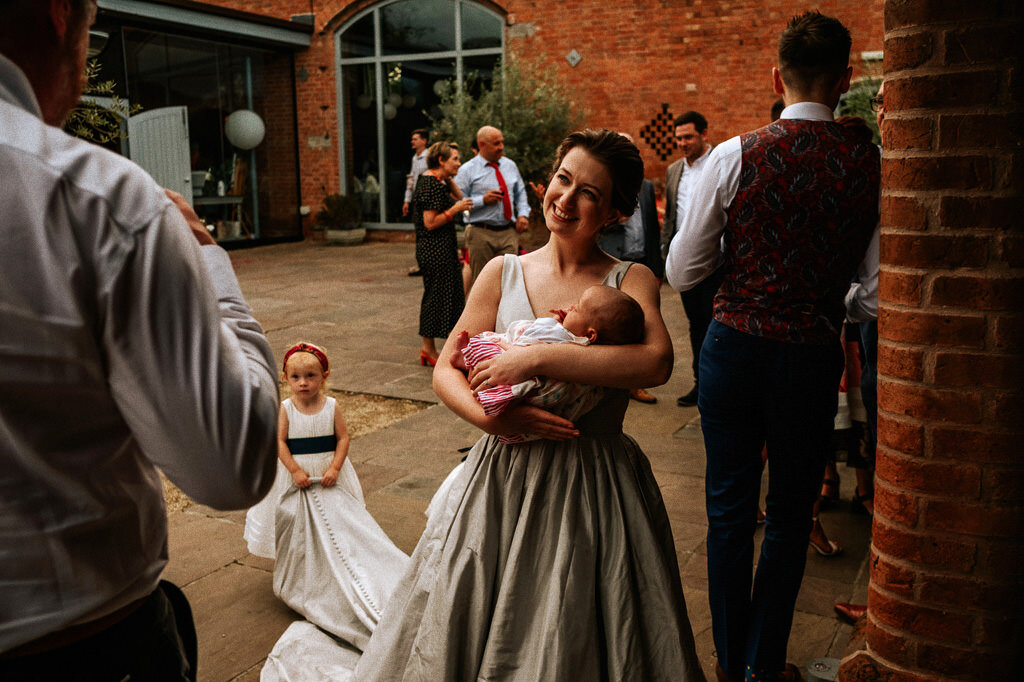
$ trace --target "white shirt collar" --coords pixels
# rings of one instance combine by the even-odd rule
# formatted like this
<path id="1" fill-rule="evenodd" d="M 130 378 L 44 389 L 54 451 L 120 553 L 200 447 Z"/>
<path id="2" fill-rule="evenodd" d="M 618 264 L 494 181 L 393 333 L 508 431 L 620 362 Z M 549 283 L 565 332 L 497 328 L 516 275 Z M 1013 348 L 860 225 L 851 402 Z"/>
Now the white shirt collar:
<path id="1" fill-rule="evenodd" d="M 705 152 L 695 161 L 692 164 L 684 158 L 684 171 L 690 168 L 694 168 L 700 165 L 707 159 L 710 154 L 712 149 L 713 144 L 712 146 L 709 142 L 706 146 Z"/>
<path id="2" fill-rule="evenodd" d="M 805 102 L 792 103 L 781 112 L 780 118 L 785 119 L 800 119 L 824 121 L 834 121 L 833 111 L 823 104 L 815 102 Z"/>
<path id="3" fill-rule="evenodd" d="M 0 53 L 0 100 L 7 101 L 24 109 L 41 119 L 42 115 L 37 99 L 29 81 L 18 65 Z"/>

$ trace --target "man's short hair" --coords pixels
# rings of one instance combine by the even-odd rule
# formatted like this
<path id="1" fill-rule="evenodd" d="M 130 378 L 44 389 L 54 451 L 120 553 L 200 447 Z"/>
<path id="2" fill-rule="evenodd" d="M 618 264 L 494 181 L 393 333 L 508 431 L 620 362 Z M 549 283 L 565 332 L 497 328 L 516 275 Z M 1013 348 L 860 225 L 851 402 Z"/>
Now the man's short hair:
<path id="1" fill-rule="evenodd" d="M 839 20 L 823 15 L 817 11 L 808 11 L 792 19 L 780 35 L 778 50 L 778 68 L 786 85 L 800 92 L 805 93 L 820 87 L 830 88 L 843 78 L 849 65 L 849 58 L 852 41 L 848 30 Z"/>
<path id="2" fill-rule="evenodd" d="M 785 101 L 781 98 L 779 98 L 772 104 L 770 112 L 771 121 L 778 120 L 781 116 L 782 112 L 785 108 Z"/>
<path id="3" fill-rule="evenodd" d="M 427 129 L 419 128 L 412 131 L 411 135 L 416 135 L 420 136 L 423 140 L 428 140 L 428 134 Z"/>
<path id="4" fill-rule="evenodd" d="M 678 116 L 674 121 L 674 126 L 677 127 L 692 123 L 697 133 L 704 133 L 707 129 L 708 125 L 707 121 L 703 115 L 695 111 L 688 111 Z"/>

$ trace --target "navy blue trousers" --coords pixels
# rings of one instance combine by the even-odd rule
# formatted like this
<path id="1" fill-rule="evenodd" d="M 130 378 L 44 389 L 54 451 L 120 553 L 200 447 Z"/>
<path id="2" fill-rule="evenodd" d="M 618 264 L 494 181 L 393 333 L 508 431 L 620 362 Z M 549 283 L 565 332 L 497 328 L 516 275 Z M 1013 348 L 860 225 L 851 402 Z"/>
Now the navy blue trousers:
<path id="1" fill-rule="evenodd" d="M 827 345 L 794 344 L 752 336 L 712 320 L 700 354 L 699 408 L 706 449 L 706 503 L 708 519 L 708 574 L 713 636 L 720 665 L 730 677 L 741 679 L 748 670 L 774 672 L 783 670 L 795 602 L 804 572 L 813 507 L 830 450 L 838 388 L 845 362 L 839 340 Z M 769 484 L 767 496 L 765 533 L 756 570 L 752 578 L 753 542 L 762 468 L 760 452 L 767 445 Z"/>

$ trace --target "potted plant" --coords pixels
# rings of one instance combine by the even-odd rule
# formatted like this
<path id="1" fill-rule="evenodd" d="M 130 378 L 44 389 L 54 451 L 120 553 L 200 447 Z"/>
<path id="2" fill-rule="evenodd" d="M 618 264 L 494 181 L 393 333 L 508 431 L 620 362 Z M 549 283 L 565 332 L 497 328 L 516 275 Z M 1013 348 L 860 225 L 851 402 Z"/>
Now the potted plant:
<path id="1" fill-rule="evenodd" d="M 315 216 L 316 223 L 324 229 L 327 242 L 342 245 L 360 244 L 365 238 L 366 232 L 361 223 L 362 219 L 359 199 L 353 195 L 336 194 L 326 196 L 322 206 Z"/>

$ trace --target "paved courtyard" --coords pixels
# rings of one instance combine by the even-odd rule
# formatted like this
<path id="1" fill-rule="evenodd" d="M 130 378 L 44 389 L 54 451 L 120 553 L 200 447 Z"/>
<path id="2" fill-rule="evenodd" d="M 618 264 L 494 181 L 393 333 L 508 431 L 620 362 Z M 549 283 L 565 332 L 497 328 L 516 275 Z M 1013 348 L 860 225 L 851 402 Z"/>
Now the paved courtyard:
<path id="1" fill-rule="evenodd" d="M 430 388 L 430 370 L 415 362 L 420 342 L 416 332 L 422 281 L 404 274 L 414 261 L 412 243 L 371 243 L 351 248 L 301 243 L 234 251 L 231 255 L 245 295 L 266 332 L 278 359 L 292 342 L 307 340 L 326 346 L 332 362 L 332 389 L 425 401 L 432 405 L 387 427 L 354 439 L 349 453 L 363 486 L 368 509 L 401 550 L 411 553 L 425 525 L 424 510 L 435 489 L 463 455 L 456 449 L 473 444 L 480 434 L 441 405 Z M 164 576 L 182 586 L 192 603 L 199 636 L 199 680 L 213 682 L 258 680 L 263 661 L 280 634 L 298 616 L 275 598 L 271 586 L 272 561 L 250 556 L 242 538 L 244 512 L 219 512 L 195 505 L 170 515 L 170 561 Z M 659 398 L 655 406 L 631 402 L 624 429 L 637 439 L 650 459 L 671 519 L 689 615 L 705 672 L 712 680 L 715 661 L 708 612 L 703 494 L 704 451 L 696 408 L 678 408 L 674 400 L 691 387 L 687 325 L 677 293 L 664 286 L 662 310 L 675 345 L 675 372 L 667 384 L 650 391 Z M 825 559 L 810 551 L 790 642 L 789 659 L 802 667 L 812 658 L 843 655 L 851 630 L 833 616 L 834 600 L 865 600 L 870 519 L 850 514 L 846 503 L 821 515 L 827 530 L 846 548 L 842 556 Z M 851 499 L 853 473 L 841 465 L 843 499 Z"/>

